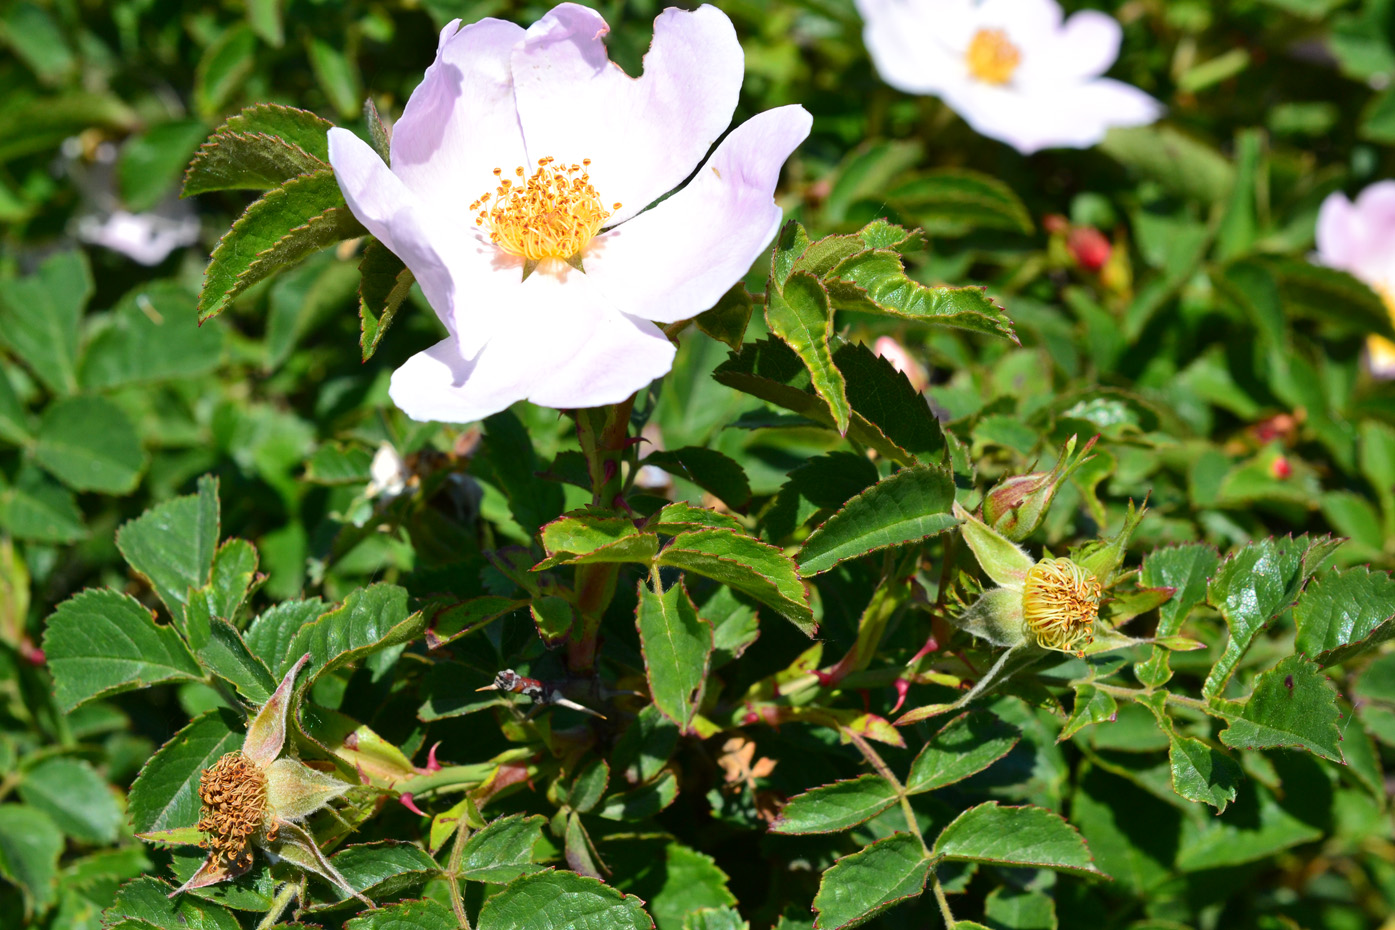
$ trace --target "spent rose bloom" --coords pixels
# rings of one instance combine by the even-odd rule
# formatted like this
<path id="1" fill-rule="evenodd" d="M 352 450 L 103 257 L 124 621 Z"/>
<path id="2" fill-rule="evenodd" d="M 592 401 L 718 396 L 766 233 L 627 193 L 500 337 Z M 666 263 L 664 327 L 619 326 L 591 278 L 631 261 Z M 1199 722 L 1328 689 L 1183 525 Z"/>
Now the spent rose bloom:
<path id="1" fill-rule="evenodd" d="M 1320 206 L 1316 230 L 1317 259 L 1322 264 L 1345 271 L 1362 280 L 1384 298 L 1387 307 L 1395 318 L 1395 181 L 1380 181 L 1364 189 L 1353 202 L 1340 192 L 1329 195 Z M 1368 363 L 1372 374 L 1379 378 L 1395 378 L 1395 344 L 1383 336 L 1372 335 L 1367 338 Z"/>
<path id="2" fill-rule="evenodd" d="M 1116 60 L 1122 34 L 1118 21 L 1103 13 L 1085 10 L 1063 20 L 1060 6 L 1053 0 L 855 0 L 865 23 L 864 40 L 880 75 L 888 84 L 908 93 L 938 95 L 980 134 L 1005 142 L 1025 154 L 1052 147 L 1087 148 L 1099 142 L 1109 127 L 1146 125 L 1159 118 L 1161 104 L 1135 87 L 1101 76 Z"/>
<path id="3" fill-rule="evenodd" d="M 675 348 L 654 323 L 673 323 L 705 311 L 742 276 L 776 232 L 783 214 L 772 198 L 783 162 L 810 131 L 811 117 L 801 106 L 786 106 L 761 113 L 730 132 L 695 173 L 712 144 L 730 124 L 743 78 L 744 56 L 729 18 L 712 6 L 660 14 L 640 78 L 631 78 L 609 60 L 603 40 L 609 27 L 596 11 L 564 2 L 527 29 L 494 18 L 442 30 L 436 58 L 393 129 L 389 166 L 363 141 L 341 128 L 329 132 L 329 157 L 348 205 L 360 222 L 409 266 L 450 335 L 394 372 L 389 394 L 414 419 L 469 423 L 525 398 L 546 407 L 579 408 L 618 402 L 670 369 Z"/>

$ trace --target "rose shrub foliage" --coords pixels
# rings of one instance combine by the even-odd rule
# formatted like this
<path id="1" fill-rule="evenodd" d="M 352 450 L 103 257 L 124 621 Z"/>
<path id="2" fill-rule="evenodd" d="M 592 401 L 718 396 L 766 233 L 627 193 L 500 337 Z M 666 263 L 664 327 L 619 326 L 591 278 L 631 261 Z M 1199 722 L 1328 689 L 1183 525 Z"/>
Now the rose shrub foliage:
<path id="1" fill-rule="evenodd" d="M 655 4 L 256 1 L 220 6 L 19 1 L 0 8 L 7 94 L 0 111 L 0 881 L 5 921 L 40 928 L 274 927 L 710 930 L 941 926 L 976 928 L 1380 927 L 1395 906 L 1389 779 L 1395 732 L 1395 390 L 1391 381 L 1395 90 L 1387 5 L 1377 0 L 1054 4 L 1051 0 L 739 2 L 665 11 Z"/>

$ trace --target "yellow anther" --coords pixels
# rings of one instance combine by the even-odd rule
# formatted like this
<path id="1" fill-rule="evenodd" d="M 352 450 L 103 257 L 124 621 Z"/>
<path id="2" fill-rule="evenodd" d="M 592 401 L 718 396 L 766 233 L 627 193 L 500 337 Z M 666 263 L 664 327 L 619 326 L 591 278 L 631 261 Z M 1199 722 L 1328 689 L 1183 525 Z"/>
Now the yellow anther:
<path id="1" fill-rule="evenodd" d="M 1080 645 L 1092 643 L 1102 589 L 1098 579 L 1068 558 L 1040 560 L 1027 571 L 1023 591 L 1023 612 L 1026 626 L 1042 647 L 1084 656 Z"/>
<path id="2" fill-rule="evenodd" d="M 532 262 L 555 257 L 567 261 L 578 257 L 611 214 L 605 209 L 583 166 L 589 166 L 591 159 L 583 159 L 581 165 L 554 166 L 556 158 L 550 156 L 537 159 L 537 169 L 517 186 L 504 179 L 492 206 L 484 196 L 471 209 L 482 209 L 475 222 L 488 231 L 492 241 L 503 250 Z M 515 172 L 518 177 L 524 177 L 524 168 L 518 167 Z"/>
<path id="3" fill-rule="evenodd" d="M 1021 61 L 1021 51 L 1009 41 L 1004 31 L 995 29 L 981 29 L 973 36 L 966 54 L 969 72 L 975 78 L 988 84 L 1003 85 L 1010 81 Z"/>

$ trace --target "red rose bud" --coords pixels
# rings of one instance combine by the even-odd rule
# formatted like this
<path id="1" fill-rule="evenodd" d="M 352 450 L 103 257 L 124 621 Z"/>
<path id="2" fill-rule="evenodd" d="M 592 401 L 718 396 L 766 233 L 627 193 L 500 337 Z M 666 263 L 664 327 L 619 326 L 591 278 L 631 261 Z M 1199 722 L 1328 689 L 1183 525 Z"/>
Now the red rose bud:
<path id="1" fill-rule="evenodd" d="M 1075 451 L 1077 437 L 1073 435 L 1064 446 L 1056 466 L 1049 472 L 1039 472 L 1005 478 L 988 493 L 983 506 L 983 521 L 1002 535 L 1015 542 L 1024 540 L 1039 526 L 1064 480 L 1089 458 L 1098 436 L 1089 440 L 1076 456 Z"/>
<path id="2" fill-rule="evenodd" d="M 1271 472 L 1274 478 L 1281 480 L 1289 478 L 1292 473 L 1292 467 L 1286 457 L 1280 456 L 1273 460 L 1271 464 Z"/>
<path id="3" fill-rule="evenodd" d="M 1073 227 L 1067 236 L 1067 246 L 1071 255 L 1079 267 L 1090 272 L 1098 272 L 1109 260 L 1112 250 L 1111 242 L 1098 230 L 1092 226 Z"/>

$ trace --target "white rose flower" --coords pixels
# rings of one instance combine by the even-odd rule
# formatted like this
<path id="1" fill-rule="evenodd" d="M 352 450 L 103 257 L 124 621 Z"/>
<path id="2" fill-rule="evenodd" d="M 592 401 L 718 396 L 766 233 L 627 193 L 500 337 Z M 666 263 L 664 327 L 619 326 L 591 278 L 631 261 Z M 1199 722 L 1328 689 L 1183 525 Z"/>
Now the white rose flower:
<path id="1" fill-rule="evenodd" d="M 1156 120 L 1163 109 L 1156 100 L 1134 87 L 1101 76 L 1117 58 L 1122 32 L 1116 19 L 1096 11 L 1080 11 L 1063 21 L 1060 5 L 1051 0 L 855 0 L 865 22 L 864 39 L 879 73 L 887 83 L 905 92 L 939 96 L 978 133 L 1005 142 L 1024 154 L 1051 147 L 1087 148 L 1100 142 L 1109 127 L 1146 125 Z"/>
<path id="2" fill-rule="evenodd" d="M 1395 181 L 1380 181 L 1364 189 L 1353 202 L 1340 192 L 1329 195 L 1320 206 L 1316 230 L 1317 260 L 1322 264 L 1345 271 L 1365 282 L 1384 299 L 1388 310 L 1395 309 Z M 1383 379 L 1395 378 L 1395 344 L 1385 337 L 1373 334 L 1367 337 L 1367 353 L 1369 369 L 1374 376 Z"/>
<path id="3" fill-rule="evenodd" d="M 661 13 L 640 79 L 631 78 L 609 61 L 603 39 L 609 27 L 596 11 L 564 2 L 528 29 L 493 19 L 443 29 L 436 59 L 407 103 L 392 135 L 390 168 L 362 141 L 342 128 L 329 131 L 329 156 L 347 203 L 357 218 L 410 268 L 451 335 L 395 371 L 389 388 L 393 401 L 413 419 L 464 423 L 482 418 L 522 399 L 561 409 L 618 403 L 670 369 L 675 348 L 655 324 L 687 319 L 711 307 L 743 275 L 776 232 L 783 214 L 772 198 L 783 161 L 808 134 L 812 119 L 801 106 L 785 106 L 758 115 L 730 132 L 697 172 L 692 173 L 731 121 L 744 75 L 744 56 L 731 23 L 715 6 Z M 651 208 L 691 175 L 693 180 Z"/>

